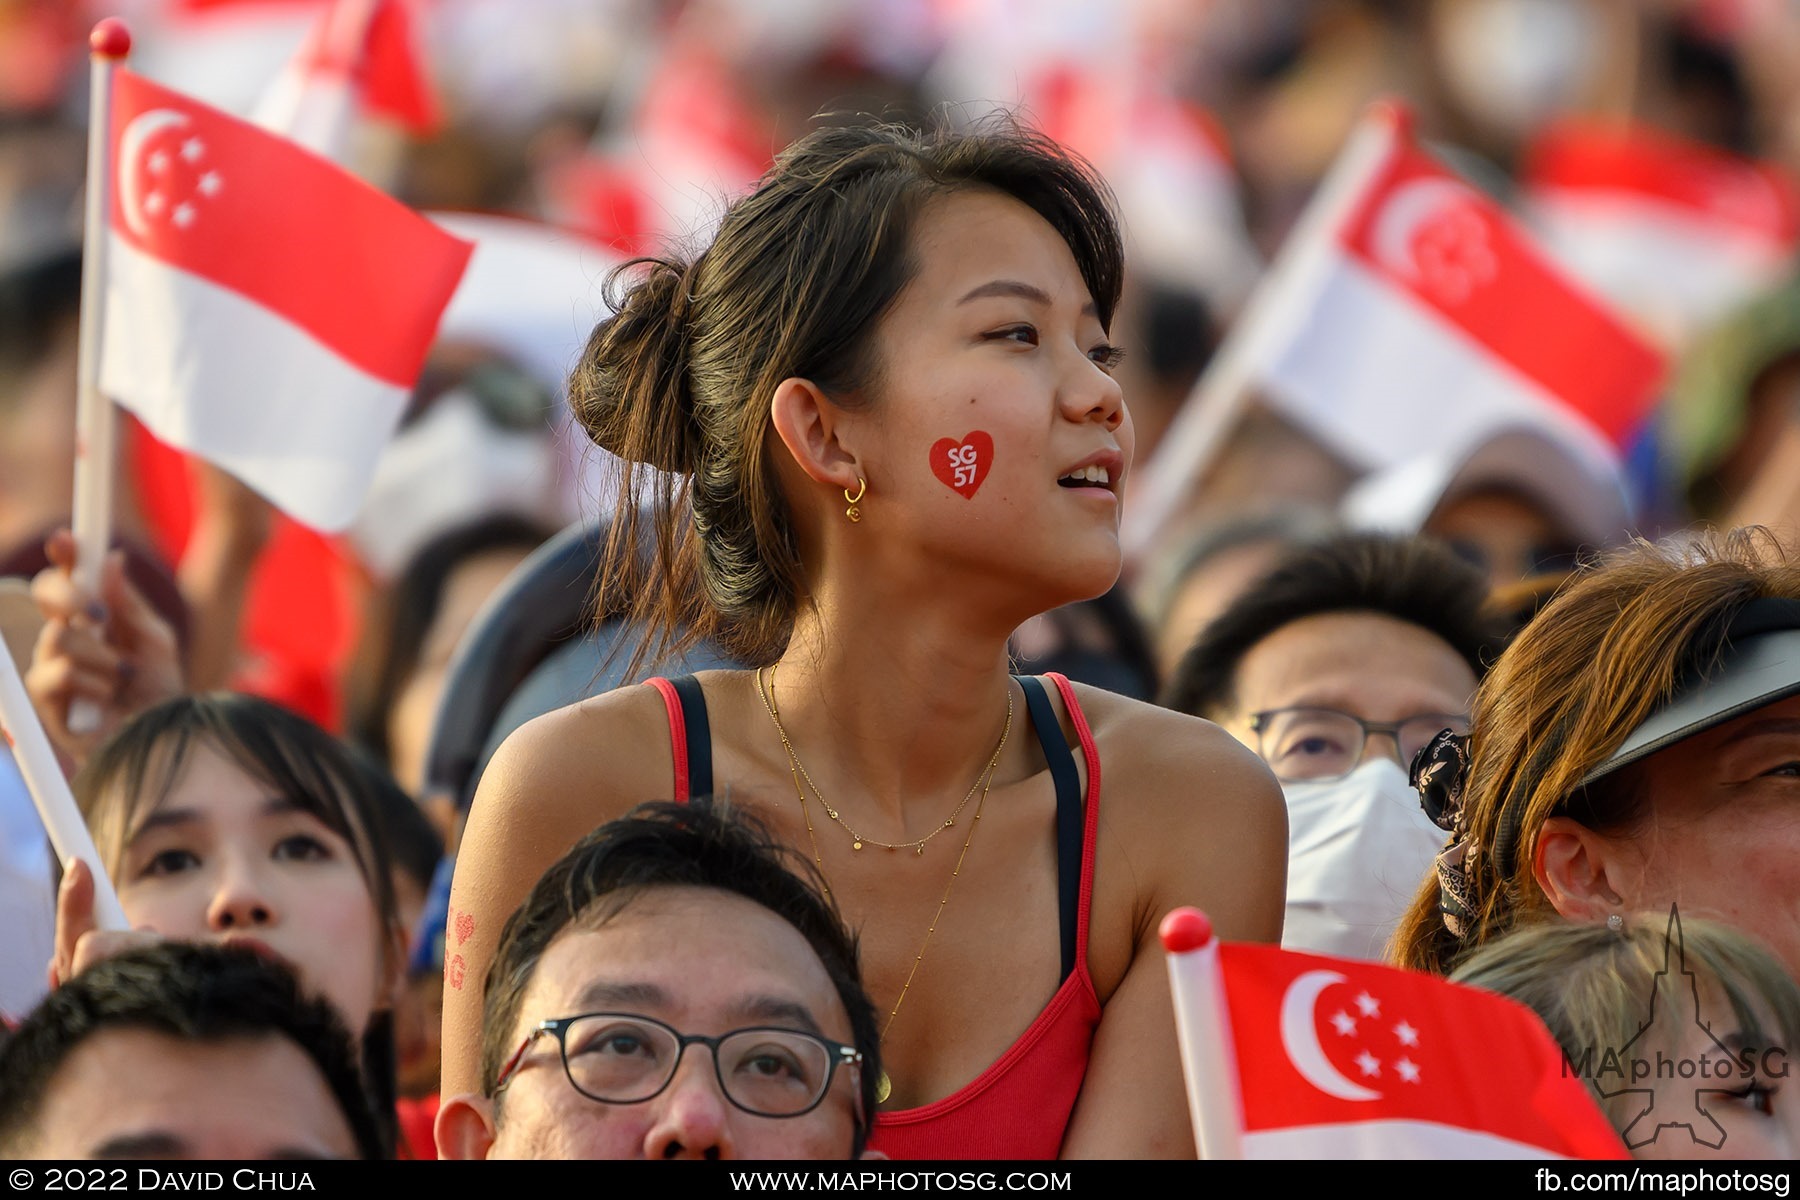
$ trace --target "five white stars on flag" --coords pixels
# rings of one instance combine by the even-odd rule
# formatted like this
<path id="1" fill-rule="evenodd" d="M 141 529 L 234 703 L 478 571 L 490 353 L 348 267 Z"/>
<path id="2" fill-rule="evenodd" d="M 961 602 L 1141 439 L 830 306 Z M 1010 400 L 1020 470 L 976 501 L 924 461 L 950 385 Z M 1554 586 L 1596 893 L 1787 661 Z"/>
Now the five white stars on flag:
<path id="1" fill-rule="evenodd" d="M 193 225 L 199 214 L 199 210 L 190 197 L 170 208 L 169 199 L 162 191 L 152 191 L 144 200 L 142 206 L 145 213 L 152 217 L 161 216 L 167 209 L 171 221 L 177 228 L 186 229 Z M 223 188 L 223 178 L 217 170 L 209 169 L 202 174 L 194 186 L 194 194 L 209 199 L 217 196 Z M 182 142 L 177 152 L 184 161 L 191 165 L 196 164 L 206 155 L 206 144 L 197 136 L 191 136 Z M 151 153 L 144 162 L 153 175 L 166 175 L 172 163 L 169 153 L 160 149 Z"/>
<path id="2" fill-rule="evenodd" d="M 1338 1036 L 1351 1037 L 1357 1035 L 1359 1018 L 1345 1009 L 1340 1009 L 1328 1018 Z M 1392 1069 L 1401 1082 L 1416 1084 L 1420 1082 L 1421 1067 L 1405 1055 L 1392 1061 Z M 1354 1060 L 1362 1076 L 1370 1078 L 1380 1078 L 1383 1061 L 1365 1047 Z M 1392 1026 L 1391 1032 L 1402 1047 L 1417 1048 L 1419 1044 L 1419 1031 L 1404 1019 Z M 1375 1019 L 1380 1016 L 1380 1002 L 1365 990 L 1354 997 L 1353 1004 L 1362 1018 Z"/>

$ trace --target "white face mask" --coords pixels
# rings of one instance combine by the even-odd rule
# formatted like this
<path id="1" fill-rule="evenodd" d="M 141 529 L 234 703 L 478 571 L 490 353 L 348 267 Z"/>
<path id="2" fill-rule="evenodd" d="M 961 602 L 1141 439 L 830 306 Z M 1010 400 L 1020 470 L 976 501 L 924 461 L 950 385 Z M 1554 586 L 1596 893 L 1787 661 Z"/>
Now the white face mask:
<path id="1" fill-rule="evenodd" d="M 1445 7 L 1436 48 L 1448 87 L 1473 117 L 1509 137 L 1522 138 L 1543 121 L 1576 100 L 1597 58 L 1594 47 L 1598 37 L 1592 7 L 1567 0 L 1459 0 Z"/>
<path id="2" fill-rule="evenodd" d="M 1324 782 L 1283 782 L 1290 830 L 1286 913 L 1282 945 L 1286 948 L 1368 960 L 1384 958 L 1387 941 L 1431 869 L 1446 836 L 1423 813 L 1418 796 L 1398 763 L 1382 755 L 1365 762 L 1345 778 Z"/>
<path id="3" fill-rule="evenodd" d="M 350 533 L 358 550 L 371 570 L 384 579 L 393 579 L 427 541 L 457 526 L 493 514 L 508 513 L 558 524 L 559 513 L 555 449 L 548 426 L 542 432 L 504 429 L 486 418 L 478 402 L 462 390 L 450 390 L 434 402 L 430 410 L 403 431 L 384 449 L 362 510 Z"/>

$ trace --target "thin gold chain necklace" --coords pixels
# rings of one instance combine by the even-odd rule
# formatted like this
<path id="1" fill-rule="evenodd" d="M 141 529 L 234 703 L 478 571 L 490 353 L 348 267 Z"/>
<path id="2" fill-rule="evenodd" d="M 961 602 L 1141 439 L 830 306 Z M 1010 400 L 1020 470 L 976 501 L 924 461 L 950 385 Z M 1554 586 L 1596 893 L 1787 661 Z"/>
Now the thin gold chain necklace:
<path id="1" fill-rule="evenodd" d="M 965 861 L 1010 730 L 1014 707 L 1009 683 L 1007 698 L 1007 711 L 1001 735 L 994 752 L 976 781 L 980 791 L 980 798 L 959 856 L 927 931 L 897 998 L 883 1026 L 881 1035 L 884 1041 L 915 977 Z M 807 806 L 806 793 L 800 782 L 804 772 L 781 723 L 773 697 L 774 668 L 771 667 L 766 687 L 762 670 L 757 669 L 756 678 L 759 694 L 778 731 L 790 761 L 790 768 L 817 867 L 823 884 L 823 865 Z M 891 1079 L 884 1069 L 877 1084 L 877 1103 L 884 1103 L 892 1093 Z M 829 884 L 824 884 L 826 897 L 830 896 Z"/>
<path id="2" fill-rule="evenodd" d="M 776 727 L 790 762 L 791 773 L 797 772 L 796 787 L 798 791 L 802 778 L 831 821 L 842 827 L 852 840 L 852 850 L 861 851 L 866 844 L 890 850 L 910 849 L 922 857 L 926 843 L 954 825 L 982 783 L 983 778 L 991 776 L 1006 741 L 1013 710 L 1010 685 L 1008 689 L 1008 709 L 1000 740 L 988 764 L 976 778 L 948 818 L 918 840 L 900 843 L 889 843 L 860 835 L 824 797 L 797 755 L 781 721 L 773 696 L 777 663 L 770 665 L 766 689 L 760 668 L 757 674 L 759 694 Z"/>

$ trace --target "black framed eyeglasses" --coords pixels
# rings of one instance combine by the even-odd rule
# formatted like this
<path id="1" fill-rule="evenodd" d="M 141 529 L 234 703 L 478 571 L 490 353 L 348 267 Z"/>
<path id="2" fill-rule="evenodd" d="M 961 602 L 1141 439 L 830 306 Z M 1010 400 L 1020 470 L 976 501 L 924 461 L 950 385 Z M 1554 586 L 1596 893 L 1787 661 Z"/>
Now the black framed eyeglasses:
<path id="1" fill-rule="evenodd" d="M 556 1036 L 563 1068 L 571 1086 L 588 1098 L 605 1104 L 634 1104 L 651 1100 L 668 1088 L 688 1047 L 697 1044 L 710 1048 L 721 1092 L 732 1105 L 753 1115 L 778 1118 L 797 1117 L 814 1110 L 825 1097 L 837 1067 L 861 1065 L 864 1055 L 853 1047 L 808 1032 L 776 1027 L 749 1027 L 714 1036 L 684 1034 L 653 1018 L 631 1013 L 590 1013 L 539 1022 L 500 1069 L 494 1091 L 498 1095 L 517 1073 L 530 1046 L 545 1033 Z"/>
<path id="2" fill-rule="evenodd" d="M 1330 782 L 1348 776 L 1361 762 L 1370 735 L 1385 735 L 1395 742 L 1397 761 L 1405 770 L 1421 748 L 1444 729 L 1467 735 L 1470 723 L 1466 714 L 1424 713 L 1393 723 L 1368 721 L 1339 710 L 1321 707 L 1292 707 L 1252 713 L 1249 727 L 1257 734 L 1257 751 L 1278 779 L 1289 782 Z"/>

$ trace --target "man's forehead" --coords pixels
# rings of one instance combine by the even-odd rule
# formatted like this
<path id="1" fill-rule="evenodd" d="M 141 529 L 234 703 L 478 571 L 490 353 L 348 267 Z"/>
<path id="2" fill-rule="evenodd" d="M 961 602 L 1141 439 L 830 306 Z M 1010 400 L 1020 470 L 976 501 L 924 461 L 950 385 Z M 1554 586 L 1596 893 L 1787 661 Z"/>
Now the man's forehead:
<path id="1" fill-rule="evenodd" d="M 816 951 L 791 924 L 774 912 L 741 896 L 708 888 L 670 887 L 648 890 L 594 924 L 579 922 L 561 931 L 548 946 L 529 984 L 520 1015 L 524 1024 L 591 1011 L 630 1011 L 665 1019 L 694 1012 L 706 1018 L 793 1025 L 839 1037 L 847 1023 L 836 989 Z"/>
<path id="2" fill-rule="evenodd" d="M 1235 680 L 1240 709 L 1247 711 L 1301 705 L 1337 708 L 1371 720 L 1390 720 L 1425 711 L 1459 711 L 1467 707 L 1476 681 L 1473 672 L 1453 647 L 1423 627 L 1375 612 L 1345 612 L 1310 615 L 1277 628 L 1251 648 L 1240 662 Z"/>
<path id="3" fill-rule="evenodd" d="M 42 1119 L 80 1140 L 84 1152 L 112 1157 L 189 1154 L 198 1157 L 236 1156 L 252 1146 L 287 1156 L 356 1156 L 355 1134 L 318 1066 L 302 1047 L 277 1031 L 211 1039 L 185 1039 L 154 1028 L 123 1024 L 97 1031 L 72 1052 L 52 1082 Z"/>

